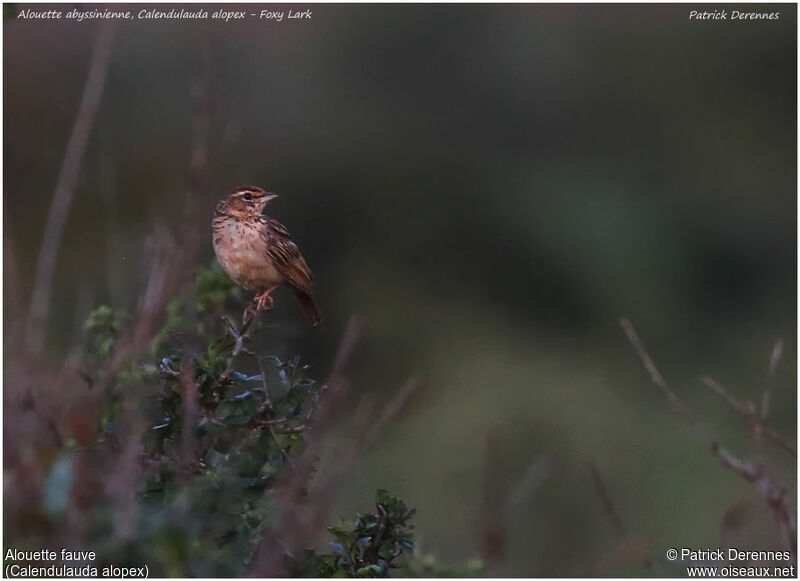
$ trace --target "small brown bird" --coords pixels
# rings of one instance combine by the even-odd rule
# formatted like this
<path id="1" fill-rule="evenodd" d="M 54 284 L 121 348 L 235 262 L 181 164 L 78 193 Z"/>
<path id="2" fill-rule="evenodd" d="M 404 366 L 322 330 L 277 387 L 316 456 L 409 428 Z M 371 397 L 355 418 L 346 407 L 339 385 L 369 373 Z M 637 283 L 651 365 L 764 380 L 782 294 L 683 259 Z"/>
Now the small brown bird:
<path id="1" fill-rule="evenodd" d="M 266 205 L 278 196 L 255 186 L 244 185 L 233 190 L 226 199 L 217 204 L 213 221 L 213 246 L 218 260 L 232 280 L 245 289 L 257 291 L 255 298 L 258 312 L 272 307 L 271 292 L 284 283 L 289 287 L 309 321 L 314 325 L 321 323 L 321 316 L 313 298 L 312 274 L 302 255 L 286 229 L 281 223 L 262 214 Z"/>

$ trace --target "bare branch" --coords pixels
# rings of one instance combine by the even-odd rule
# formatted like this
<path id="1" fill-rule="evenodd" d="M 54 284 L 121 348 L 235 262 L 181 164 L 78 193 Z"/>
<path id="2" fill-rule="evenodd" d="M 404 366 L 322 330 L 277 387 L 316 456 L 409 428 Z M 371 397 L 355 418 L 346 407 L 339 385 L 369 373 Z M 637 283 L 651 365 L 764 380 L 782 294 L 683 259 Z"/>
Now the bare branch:
<path id="1" fill-rule="evenodd" d="M 234 339 L 235 343 L 230 355 L 228 356 L 225 370 L 220 376 L 220 381 L 226 380 L 232 371 L 234 362 L 236 358 L 243 350 L 245 340 L 249 338 L 248 335 L 253 326 L 254 316 L 252 312 L 248 318 L 245 314 L 245 318 L 241 329 L 237 329 L 230 321 L 227 317 L 221 317 L 227 328 L 229 333 Z"/>
<path id="2" fill-rule="evenodd" d="M 662 393 L 666 398 L 671 408 L 678 413 L 682 415 L 691 422 L 695 423 L 696 419 L 692 410 L 681 401 L 663 378 L 652 359 L 646 350 L 631 323 L 627 318 L 621 318 L 620 324 L 627 336 L 639 358 L 650 375 L 652 382 Z"/>
<path id="3" fill-rule="evenodd" d="M 771 401 L 771 392 L 776 370 L 782 354 L 783 348 L 783 339 L 778 339 L 774 344 L 769 363 L 765 388 L 762 396 L 761 409 L 760 415 L 762 420 L 766 420 L 768 415 Z"/>
<path id="4" fill-rule="evenodd" d="M 3 239 L 3 273 L 6 311 L 10 315 L 6 320 L 6 331 L 8 337 L 16 337 L 20 335 L 19 331 L 25 331 L 25 318 L 19 314 L 24 313 L 24 306 L 25 301 L 21 274 L 14 246 L 7 226 Z"/>
<path id="5" fill-rule="evenodd" d="M 496 431 L 492 430 L 486 437 L 486 447 L 483 471 L 484 475 L 483 482 L 484 489 L 479 530 L 479 546 L 480 556 L 490 576 L 502 577 L 502 570 L 507 551 L 508 527 L 505 496 L 505 491 L 497 482 L 496 476 L 500 471 L 504 461 L 504 450 L 497 436 Z"/>
<path id="6" fill-rule="evenodd" d="M 198 386 L 195 380 L 195 369 L 190 357 L 186 357 L 180 376 L 183 392 L 182 396 L 183 410 L 181 421 L 182 425 L 181 438 L 181 456 L 183 464 L 184 476 L 191 474 L 196 467 L 195 463 L 197 459 L 197 440 L 195 434 L 198 418 Z"/>
<path id="7" fill-rule="evenodd" d="M 730 393 L 727 389 L 718 382 L 709 376 L 701 376 L 701 381 L 730 405 L 741 414 L 747 417 L 751 416 L 754 410 L 753 404 L 743 402 Z"/>
<path id="8" fill-rule="evenodd" d="M 113 533 L 117 540 L 128 540 L 134 533 L 135 524 L 137 520 L 135 516 L 139 508 L 136 496 L 136 482 L 140 472 L 139 462 L 142 455 L 141 437 L 145 429 L 143 420 L 130 399 L 125 402 L 125 423 L 128 433 L 124 441 L 123 449 L 106 480 L 106 492 L 111 502 L 112 511 L 114 522 Z"/>
<path id="9" fill-rule="evenodd" d="M 550 470 L 550 460 L 545 454 L 534 457 L 512 489 L 507 502 L 507 511 L 510 513 L 518 508 L 544 481 Z"/>
<path id="10" fill-rule="evenodd" d="M 89 70 L 78 111 L 62 162 L 44 230 L 42 243 L 39 253 L 29 313 L 26 345 L 34 354 L 41 349 L 45 324 L 48 318 L 53 277 L 60 243 L 73 198 L 83 158 L 103 92 L 110 64 L 113 42 L 116 32 L 116 23 L 112 20 L 106 20 L 101 25 L 93 48 Z"/>
<path id="11" fill-rule="evenodd" d="M 329 375 L 326 384 L 331 384 L 335 383 L 343 377 L 345 373 L 347 365 L 351 357 L 355 347 L 363 332 L 364 322 L 362 317 L 354 315 L 349 319 L 341 340 Z"/>
<path id="12" fill-rule="evenodd" d="M 626 530 L 615 508 L 615 506 L 609 495 L 604 482 L 595 464 L 591 462 L 590 467 L 593 484 L 596 492 L 601 502 L 604 514 L 608 517 L 617 533 L 623 538 L 626 534 Z"/>
<path id="13" fill-rule="evenodd" d="M 380 416 L 363 436 L 363 443 L 370 444 L 375 438 L 400 412 L 405 406 L 412 394 L 416 391 L 420 384 L 418 377 L 411 377 L 404 382 L 385 406 Z"/>
<path id="14" fill-rule="evenodd" d="M 276 488 L 285 536 L 281 541 L 276 536 L 276 532 L 267 528 L 255 552 L 251 574 L 262 577 L 275 577 L 281 575 L 285 550 L 304 545 L 315 533 L 331 502 L 341 476 L 349 467 L 354 456 L 357 439 L 352 438 L 346 451 L 339 450 L 336 456 L 341 459 L 334 468 L 325 475 L 325 482 L 317 487 L 319 491 L 305 502 L 299 504 L 298 499 L 307 492 L 307 480 L 313 469 L 313 461 L 319 453 L 322 442 L 316 435 L 325 431 L 334 409 L 345 395 L 347 385 L 346 370 L 353 352 L 362 332 L 363 320 L 357 316 L 351 316 L 342 337 L 329 375 L 319 391 L 319 402 L 315 401 L 304 424 L 311 420 L 311 414 L 314 414 L 314 430 L 304 433 L 308 446 L 300 457 L 293 463 Z M 291 433 L 292 428 L 308 427 L 304 425 L 282 429 L 278 433 Z M 356 416 L 365 415 L 357 411 Z"/>
<path id="15" fill-rule="evenodd" d="M 153 259 L 150 260 L 150 270 L 133 319 L 136 323 L 117 342 L 104 372 L 107 383 L 113 382 L 121 368 L 127 362 L 129 357 L 137 352 L 152 338 L 158 319 L 163 316 L 165 307 L 175 289 L 181 285 L 186 274 L 184 267 L 189 263 L 191 255 L 197 248 L 187 243 L 178 243 L 163 229 L 158 232 Z"/>
<path id="16" fill-rule="evenodd" d="M 763 423 L 763 418 L 758 413 L 755 406 L 752 402 L 743 402 L 731 394 L 727 389 L 714 379 L 708 376 L 702 376 L 701 381 L 724 400 L 733 408 L 744 417 L 750 421 L 756 431 L 765 436 L 786 451 L 796 457 L 797 453 L 796 448 L 789 443 L 786 439 L 779 434 L 771 427 Z"/>
<path id="17" fill-rule="evenodd" d="M 412 377 L 403 384 L 379 412 L 375 413 L 374 399 L 371 395 L 361 398 L 352 416 L 352 430 L 329 454 L 335 461 L 317 471 L 313 493 L 308 492 L 307 481 L 322 447 L 322 440 L 317 436 L 325 430 L 333 408 L 341 399 L 346 385 L 345 370 L 363 323 L 360 318 L 352 317 L 344 333 L 330 376 L 323 386 L 328 394 L 314 420 L 314 431 L 306 433 L 307 447 L 285 476 L 282 484 L 277 487 L 281 513 L 280 521 L 285 524 L 279 540 L 274 531 L 268 530 L 260 542 L 250 574 L 262 577 L 278 576 L 282 573 L 283 559 L 286 552 L 309 544 L 321 528 L 337 490 L 359 455 L 369 448 L 379 434 L 401 411 L 419 384 L 418 380 Z"/>
<path id="18" fill-rule="evenodd" d="M 768 476 L 762 465 L 741 460 L 732 453 L 720 445 L 716 439 L 707 436 L 708 432 L 697 420 L 693 411 L 685 405 L 669 387 L 656 367 L 628 319 L 622 317 L 620 324 L 651 377 L 654 384 L 666 397 L 671 406 L 677 413 L 690 420 L 695 431 L 708 444 L 711 451 L 719 459 L 721 463 L 747 481 L 752 483 L 771 509 L 776 520 L 785 546 L 791 551 L 792 563 L 797 563 L 797 544 L 796 521 L 785 501 L 785 490 L 777 485 Z M 724 390 L 719 394 L 728 400 L 731 405 L 744 405 Z"/>

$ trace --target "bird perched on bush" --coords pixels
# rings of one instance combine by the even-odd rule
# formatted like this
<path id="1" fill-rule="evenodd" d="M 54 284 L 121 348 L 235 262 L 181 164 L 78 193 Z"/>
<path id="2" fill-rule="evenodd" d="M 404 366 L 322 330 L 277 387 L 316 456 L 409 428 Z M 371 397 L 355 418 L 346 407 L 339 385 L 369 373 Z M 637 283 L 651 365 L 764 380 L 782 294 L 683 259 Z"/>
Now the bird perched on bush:
<path id="1" fill-rule="evenodd" d="M 262 213 L 267 204 L 278 196 L 257 187 L 246 185 L 237 188 L 217 204 L 212 225 L 213 233 L 213 246 L 218 260 L 231 279 L 244 289 L 256 291 L 255 301 L 258 312 L 272 307 L 273 301 L 270 295 L 280 284 L 286 284 L 292 292 L 309 321 L 314 325 L 320 324 L 321 316 L 313 298 L 312 273 L 284 225 Z"/>

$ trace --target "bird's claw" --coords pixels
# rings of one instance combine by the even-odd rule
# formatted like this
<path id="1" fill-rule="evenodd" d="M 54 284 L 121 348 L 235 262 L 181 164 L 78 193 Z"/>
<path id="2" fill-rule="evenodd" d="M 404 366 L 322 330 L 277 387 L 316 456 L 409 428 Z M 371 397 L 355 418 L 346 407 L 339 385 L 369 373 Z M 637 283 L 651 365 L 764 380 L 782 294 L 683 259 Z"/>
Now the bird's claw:
<path id="1" fill-rule="evenodd" d="M 246 305 L 243 315 L 243 321 L 247 321 L 249 318 L 253 318 L 263 311 L 272 309 L 273 305 L 273 298 L 269 295 L 275 287 L 256 295 L 251 303 Z"/>
<path id="2" fill-rule="evenodd" d="M 270 310 L 273 306 L 273 300 L 269 293 L 267 292 L 255 297 L 256 307 L 256 312 L 260 312 L 266 310 Z"/>

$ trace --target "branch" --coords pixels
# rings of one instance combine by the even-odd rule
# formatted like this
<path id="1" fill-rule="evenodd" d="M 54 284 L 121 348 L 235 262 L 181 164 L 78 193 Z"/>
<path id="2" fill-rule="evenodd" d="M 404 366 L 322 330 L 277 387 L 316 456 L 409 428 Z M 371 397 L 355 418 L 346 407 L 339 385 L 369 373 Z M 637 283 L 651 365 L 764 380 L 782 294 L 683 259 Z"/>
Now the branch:
<path id="1" fill-rule="evenodd" d="M 123 415 L 120 419 L 120 425 L 124 426 L 126 433 L 121 453 L 117 455 L 117 460 L 104 478 L 106 494 L 110 502 L 114 525 L 112 534 L 117 541 L 128 541 L 135 535 L 135 524 L 138 520 L 137 515 L 141 505 L 137 501 L 137 483 L 141 473 L 141 467 L 140 462 L 143 456 L 142 443 L 142 436 L 146 428 L 143 420 L 131 398 L 123 403 L 124 407 Z"/>
<path id="2" fill-rule="evenodd" d="M 550 470 L 550 462 L 549 457 L 543 454 L 533 458 L 517 482 L 512 488 L 507 503 L 506 510 L 509 515 L 518 509 L 520 505 L 536 491 L 546 478 Z"/>
<path id="3" fill-rule="evenodd" d="M 184 364 L 180 374 L 180 378 L 183 389 L 182 402 L 181 456 L 183 464 L 183 470 L 182 477 L 187 479 L 197 469 L 198 455 L 196 433 L 198 418 L 198 385 L 195 379 L 195 369 L 193 363 L 187 363 L 191 358 L 184 358 Z"/>
<path id="4" fill-rule="evenodd" d="M 403 383 L 396 391 L 391 399 L 387 402 L 378 418 L 362 436 L 360 446 L 368 446 L 374 441 L 379 433 L 400 413 L 407 403 L 412 395 L 420 385 L 420 380 L 416 377 L 412 376 Z"/>
<path id="5" fill-rule="evenodd" d="M 236 357 L 242 352 L 244 345 L 244 341 L 249 338 L 248 334 L 251 328 L 255 317 L 251 312 L 248 318 L 246 312 L 245 318 L 241 329 L 237 329 L 230 321 L 227 317 L 222 317 L 222 319 L 235 342 L 234 346 L 229 356 L 226 361 L 226 366 L 225 370 L 220 376 L 220 381 L 225 381 L 229 376 L 233 369 L 233 364 Z"/>
<path id="6" fill-rule="evenodd" d="M 628 337 L 633 347 L 649 374 L 654 385 L 664 394 L 673 410 L 689 420 L 698 435 L 708 443 L 711 452 L 721 461 L 722 465 L 736 473 L 745 480 L 752 483 L 771 509 L 776 520 L 785 546 L 791 551 L 792 563 L 797 562 L 797 542 L 796 523 L 791 510 L 787 506 L 785 500 L 785 490 L 777 485 L 768 476 L 762 466 L 741 460 L 719 444 L 717 440 L 708 436 L 708 432 L 697 419 L 693 411 L 681 401 L 668 385 L 656 367 L 630 322 L 627 318 L 620 318 L 620 324 Z M 725 392 L 727 397 L 740 404 L 740 402 Z"/>
<path id="7" fill-rule="evenodd" d="M 621 318 L 620 324 L 627 336 L 643 365 L 650 375 L 652 383 L 657 387 L 666 398 L 668 403 L 673 410 L 683 416 L 692 423 L 696 424 L 696 418 L 693 411 L 681 401 L 668 385 L 652 360 L 635 331 L 630 321 L 626 318 Z"/>
<path id="8" fill-rule="evenodd" d="M 67 218 L 73 199 L 83 157 L 100 103 L 110 65 L 113 41 L 116 33 L 116 24 L 110 20 L 101 24 L 93 49 L 89 71 L 84 87 L 78 111 L 62 162 L 44 230 L 42 244 L 39 252 L 29 313 L 26 346 L 35 353 L 41 350 L 44 326 L 48 318 L 53 278 L 58 252 Z"/>
<path id="9" fill-rule="evenodd" d="M 324 518 L 343 479 L 350 471 L 358 455 L 368 449 L 380 432 L 400 413 L 419 384 L 418 379 L 411 377 L 398 390 L 377 414 L 371 397 L 362 398 L 352 415 L 353 433 L 344 437 L 342 442 L 326 453 L 333 461 L 316 472 L 313 493 L 309 493 L 307 485 L 309 475 L 314 471 L 314 463 L 323 453 L 323 443 L 319 436 L 328 427 L 334 407 L 341 402 L 347 385 L 346 368 L 355 344 L 361 333 L 362 321 L 357 317 L 351 317 L 329 376 L 323 387 L 328 393 L 318 408 L 313 421 L 314 430 L 306 435 L 307 447 L 276 487 L 280 522 L 284 525 L 279 538 L 276 531 L 267 529 L 256 550 L 250 574 L 262 577 L 278 576 L 282 573 L 286 555 L 295 549 L 309 545 L 324 523 Z"/>
<path id="10" fill-rule="evenodd" d="M 771 392 L 776 370 L 782 354 L 783 348 L 783 339 L 778 339 L 775 343 L 771 354 L 765 388 L 762 396 L 761 411 L 761 419 L 766 420 L 769 410 L 771 399 Z"/>
<path id="11" fill-rule="evenodd" d="M 763 416 L 758 413 L 755 406 L 752 402 L 743 402 L 730 393 L 726 388 L 709 376 L 704 376 L 700 379 L 703 383 L 723 399 L 734 409 L 744 417 L 750 421 L 756 431 L 771 440 L 780 447 L 795 457 L 797 457 L 797 451 L 790 443 L 772 428 L 764 423 Z"/>
<path id="12" fill-rule="evenodd" d="M 602 505 L 603 511 L 607 516 L 611 522 L 616 532 L 623 538 L 626 534 L 626 530 L 615 508 L 615 506 L 609 495 L 604 482 L 595 464 L 591 462 L 590 467 L 593 485 Z"/>
<path id="13" fill-rule="evenodd" d="M 113 381 L 121 366 L 130 355 L 136 352 L 151 338 L 155 321 L 162 313 L 174 290 L 189 273 L 187 267 L 205 239 L 202 230 L 196 227 L 200 220 L 201 204 L 195 203 L 198 192 L 207 181 L 210 106 L 208 97 L 211 81 L 211 46 L 204 36 L 203 41 L 202 63 L 198 72 L 194 94 L 194 111 L 190 161 L 185 198 L 185 214 L 177 242 L 164 227 L 156 229 L 155 257 L 149 260 L 151 264 L 149 276 L 135 315 L 136 325 L 127 336 L 118 342 L 108 367 L 107 380 Z"/>

